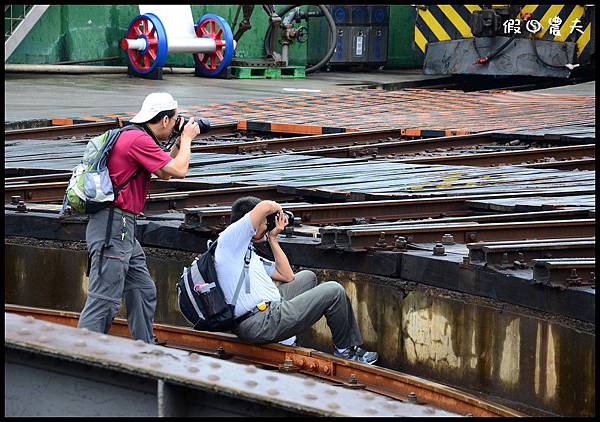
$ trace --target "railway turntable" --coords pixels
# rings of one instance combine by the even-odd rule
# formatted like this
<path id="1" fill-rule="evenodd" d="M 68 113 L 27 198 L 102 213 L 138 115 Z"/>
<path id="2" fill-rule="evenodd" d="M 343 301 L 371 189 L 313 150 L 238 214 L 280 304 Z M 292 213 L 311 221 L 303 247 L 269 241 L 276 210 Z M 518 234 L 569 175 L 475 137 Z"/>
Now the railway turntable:
<path id="1" fill-rule="evenodd" d="M 278 113 L 283 103 L 244 105 L 255 112 L 242 116 L 240 103 L 215 106 L 213 130 L 195 139 L 187 179 L 154 182 L 136 230 L 158 292 L 155 330 L 164 347 L 140 345 L 129 340 L 124 320 L 116 321 L 108 337 L 71 329 L 87 292 L 85 232 L 86 215 L 58 216 L 70 171 L 80 160 L 87 138 L 114 126 L 115 120 L 5 131 L 5 315 L 10 365 L 28 366 L 29 381 L 62 367 L 70 377 L 67 360 L 82 373 L 95 373 L 94 383 L 113 377 L 133 395 L 144 394 L 146 405 L 173 416 L 181 404 L 189 415 L 202 412 L 189 398 L 203 393 L 212 407 L 238 414 L 383 415 L 595 415 L 595 113 L 589 97 L 572 100 L 572 109 L 553 113 L 548 105 L 573 97 L 511 93 L 472 94 L 448 91 L 406 90 L 380 93 L 364 92 L 351 96 L 309 96 L 287 101 L 298 114 Z M 331 355 L 331 335 L 323 320 L 297 337 L 300 347 L 277 345 L 251 346 L 228 334 L 193 332 L 178 311 L 174 286 L 182 271 L 227 224 L 233 200 L 250 195 L 278 201 L 297 218 L 278 240 L 295 270 L 312 269 L 320 281 L 339 280 L 351 300 L 366 346 L 380 354 L 377 368 L 339 361 Z M 228 407 L 233 397 L 249 405 Z M 445 102 L 455 104 L 456 110 L 438 105 Z M 300 391 L 303 400 L 294 400 L 292 392 Z M 322 105 L 324 113 L 310 113 Z M 106 386 L 107 395 L 119 391 Z"/>

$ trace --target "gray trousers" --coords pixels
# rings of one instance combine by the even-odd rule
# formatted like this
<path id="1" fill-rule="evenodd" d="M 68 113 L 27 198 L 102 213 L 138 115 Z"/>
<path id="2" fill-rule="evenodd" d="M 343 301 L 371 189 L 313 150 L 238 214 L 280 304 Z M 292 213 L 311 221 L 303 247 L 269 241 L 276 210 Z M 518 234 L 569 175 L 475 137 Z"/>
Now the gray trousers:
<path id="1" fill-rule="evenodd" d="M 106 208 L 90 216 L 86 231 L 86 240 L 88 252 L 91 256 L 88 296 L 78 323 L 78 328 L 85 328 L 96 332 L 107 333 L 120 307 L 122 297 L 124 298 L 130 332 L 133 338 L 149 343 L 153 343 L 153 333 L 152 328 L 157 298 L 155 285 L 148 271 L 144 251 L 135 237 L 135 217 L 116 208 L 113 216 L 110 242 L 113 246 L 104 250 L 102 261 L 102 275 L 98 275 L 100 252 L 105 240 L 109 209 Z"/>
<path id="2" fill-rule="evenodd" d="M 277 342 L 293 336 L 309 328 L 324 315 L 331 331 L 334 345 L 340 348 L 344 348 L 362 344 L 362 339 L 357 322 L 352 309 L 351 303 L 343 287 L 335 281 L 330 281 L 317 285 L 316 275 L 311 271 L 304 270 L 296 274 L 294 280 L 288 283 L 281 283 L 278 287 L 282 296 L 282 301 L 272 302 L 267 310 L 258 313 L 241 322 L 233 331 L 240 339 L 259 344 Z"/>

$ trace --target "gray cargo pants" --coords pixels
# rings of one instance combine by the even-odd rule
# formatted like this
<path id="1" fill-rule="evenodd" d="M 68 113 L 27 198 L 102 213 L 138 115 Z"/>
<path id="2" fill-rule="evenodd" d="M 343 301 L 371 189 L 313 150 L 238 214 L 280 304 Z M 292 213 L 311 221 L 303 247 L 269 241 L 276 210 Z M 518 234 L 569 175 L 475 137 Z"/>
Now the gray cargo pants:
<path id="1" fill-rule="evenodd" d="M 96 332 L 107 333 L 120 307 L 122 296 L 125 301 L 128 323 L 132 337 L 153 344 L 153 334 L 152 327 L 156 305 L 156 288 L 147 268 L 144 252 L 135 236 L 135 216 L 115 208 L 113 217 L 110 241 L 111 247 L 104 250 L 102 261 L 102 274 L 98 276 L 99 255 L 105 240 L 109 207 L 90 216 L 86 231 L 86 240 L 88 252 L 91 256 L 88 296 L 78 323 L 78 328 L 85 328 Z"/>
<path id="2" fill-rule="evenodd" d="M 278 287 L 282 296 L 282 301 L 272 302 L 267 310 L 259 312 L 243 321 L 232 331 L 242 339 L 257 344 L 276 342 L 292 337 L 309 328 L 324 315 L 331 331 L 334 345 L 339 349 L 362 344 L 362 339 L 357 322 L 352 309 L 351 303 L 343 287 L 335 281 L 330 281 L 317 285 L 316 275 L 311 271 L 304 270 L 297 273 L 293 281 L 286 283 L 281 283 Z"/>

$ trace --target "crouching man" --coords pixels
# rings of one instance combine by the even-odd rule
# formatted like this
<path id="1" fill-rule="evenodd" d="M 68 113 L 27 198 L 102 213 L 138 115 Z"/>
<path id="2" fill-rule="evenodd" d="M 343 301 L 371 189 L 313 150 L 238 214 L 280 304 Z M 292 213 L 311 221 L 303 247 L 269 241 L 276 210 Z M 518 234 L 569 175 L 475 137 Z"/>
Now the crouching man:
<path id="1" fill-rule="evenodd" d="M 332 333 L 335 356 L 369 364 L 376 363 L 379 354 L 362 349 L 362 339 L 350 301 L 343 287 L 333 280 L 317 285 L 315 274 L 309 270 L 294 274 L 287 258 L 277 241 L 277 235 L 282 232 L 287 223 L 287 218 L 278 203 L 253 197 L 244 197 L 235 201 L 232 206 L 230 224 L 220 235 L 215 252 L 215 267 L 226 302 L 233 304 L 236 325 L 232 332 L 245 340 L 256 344 L 278 342 L 290 338 L 307 329 L 324 316 Z M 275 262 L 258 257 L 252 243 L 268 241 L 274 256 Z M 277 212 L 275 228 L 267 232 L 267 216 Z M 282 282 L 278 287 L 275 282 Z M 232 300 L 236 295 L 235 305 Z"/>

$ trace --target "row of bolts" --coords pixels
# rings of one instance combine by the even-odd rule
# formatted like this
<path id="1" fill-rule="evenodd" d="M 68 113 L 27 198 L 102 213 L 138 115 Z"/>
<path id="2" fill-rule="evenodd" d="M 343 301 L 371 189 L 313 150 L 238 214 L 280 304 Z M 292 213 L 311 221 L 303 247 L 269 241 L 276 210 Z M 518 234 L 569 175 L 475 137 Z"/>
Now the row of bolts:
<path id="1" fill-rule="evenodd" d="M 444 245 L 451 245 L 455 243 L 452 234 L 444 234 L 441 241 L 435 244 L 433 248 L 433 255 L 438 256 L 442 256 L 446 255 Z M 11 196 L 11 203 L 17 205 L 17 212 L 26 212 L 27 210 L 25 202 L 21 198 L 20 196 Z M 406 249 L 407 241 L 405 237 L 400 236 L 396 236 L 393 249 L 402 250 Z M 385 232 L 381 232 L 380 237 L 375 245 L 374 249 L 378 249 L 387 248 L 388 244 L 385 240 Z M 522 253 L 519 253 L 517 259 L 514 263 L 515 267 L 522 269 L 528 268 Z M 578 284 L 581 282 L 581 278 L 577 274 L 576 269 L 572 269 L 570 276 L 567 281 L 573 284 Z M 509 265 L 508 260 L 508 254 L 504 252 L 501 265 L 505 267 Z M 463 257 L 463 265 L 468 265 L 470 262 L 468 257 Z M 595 273 L 591 271 L 591 280 L 592 284 L 595 284 Z"/>

